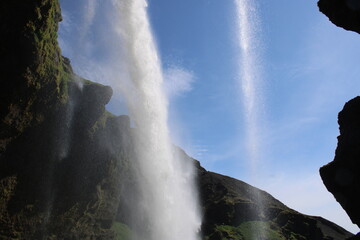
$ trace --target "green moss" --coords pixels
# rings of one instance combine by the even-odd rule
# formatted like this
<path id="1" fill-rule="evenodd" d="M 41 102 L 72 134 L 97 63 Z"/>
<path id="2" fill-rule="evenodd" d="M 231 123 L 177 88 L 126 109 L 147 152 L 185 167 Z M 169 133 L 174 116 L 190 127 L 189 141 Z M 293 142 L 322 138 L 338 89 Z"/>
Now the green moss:
<path id="1" fill-rule="evenodd" d="M 31 69 L 31 74 L 28 78 L 28 86 L 34 85 L 36 89 L 44 88 L 47 84 L 53 87 L 49 88 L 54 91 L 51 95 L 55 94 L 62 102 L 66 102 L 67 96 L 67 82 L 71 77 L 63 63 L 60 49 L 58 45 L 57 38 L 58 37 L 57 33 L 59 17 L 60 12 L 58 2 L 56 1 L 43 1 L 41 5 L 34 9 L 36 17 L 27 23 L 27 30 L 35 48 L 35 69 Z"/>
<path id="2" fill-rule="evenodd" d="M 215 235 L 222 240 L 242 240 L 244 239 L 241 232 L 239 228 L 227 225 L 219 225 L 221 226 L 216 226 L 215 231 Z"/>
<path id="3" fill-rule="evenodd" d="M 93 126 L 90 130 L 90 135 L 92 136 L 100 129 L 104 129 L 106 127 L 106 123 L 108 119 L 108 118 L 112 117 L 116 116 L 115 115 L 105 110 L 104 113 Z"/>
<path id="4" fill-rule="evenodd" d="M 118 222 L 114 222 L 112 226 L 112 229 L 115 233 L 115 239 L 113 240 L 128 240 L 132 239 L 132 233 L 129 227 L 126 225 L 122 223 Z"/>
<path id="5" fill-rule="evenodd" d="M 295 235 L 292 234 L 288 237 L 283 236 L 281 229 L 276 226 L 271 222 L 253 221 L 249 221 L 241 224 L 237 227 L 226 225 L 220 225 L 215 227 L 215 233 L 206 239 L 212 239 L 212 238 L 216 239 L 227 240 L 264 240 L 262 239 L 271 240 L 293 240 L 297 239 Z"/>
<path id="6" fill-rule="evenodd" d="M 240 225 L 239 228 L 240 231 L 244 237 L 244 239 L 259 239 L 278 240 L 289 240 L 283 236 L 279 228 L 273 225 L 269 222 L 253 221 L 248 221 L 250 222 L 245 222 Z"/>

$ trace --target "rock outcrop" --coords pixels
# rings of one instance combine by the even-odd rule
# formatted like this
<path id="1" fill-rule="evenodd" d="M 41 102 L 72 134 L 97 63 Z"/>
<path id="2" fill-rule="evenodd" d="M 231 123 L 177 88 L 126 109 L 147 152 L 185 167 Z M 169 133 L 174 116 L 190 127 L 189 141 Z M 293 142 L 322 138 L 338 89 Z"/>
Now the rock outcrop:
<path id="1" fill-rule="evenodd" d="M 320 174 L 326 187 L 333 195 L 350 217 L 353 223 L 360 227 L 360 179 L 359 175 L 360 169 L 360 97 L 356 97 L 347 103 L 339 114 L 338 118 L 338 122 L 340 126 L 340 135 L 338 138 L 338 144 L 334 160 L 330 163 L 320 168 Z M 326 15 L 334 24 L 345 29 L 360 33 L 360 1 L 354 0 L 320 0 L 318 4 L 320 11 Z"/>
<path id="2" fill-rule="evenodd" d="M 360 1 L 356 0 L 319 0 L 318 4 L 320 11 L 326 15 L 332 23 L 347 30 L 356 31 L 354 32 L 360 33 Z"/>
<path id="3" fill-rule="evenodd" d="M 114 233 L 111 229 L 119 204 L 121 191 L 121 172 L 126 170 L 128 144 L 131 140 L 129 119 L 125 116 L 116 117 L 104 109 L 112 94 L 111 88 L 82 79 L 74 74 L 68 60 L 62 56 L 57 41 L 57 30 L 61 15 L 58 1 L 50 0 L 39 0 L 29 1 L 16 0 L 0 2 L 0 27 L 2 34 L 0 41 L 0 55 L 2 65 L 0 73 L 0 231 L 0 239 L 114 239 Z"/>
<path id="4" fill-rule="evenodd" d="M 353 222 L 359 226 L 360 226 L 360 178 L 359 174 L 360 170 L 360 97 L 357 97 L 346 103 L 342 111 L 339 113 L 338 122 L 340 126 L 340 135 L 338 138 L 338 144 L 335 156 L 334 161 L 324 166 L 320 169 L 320 173 L 326 187 L 331 192 L 347 213 Z"/>

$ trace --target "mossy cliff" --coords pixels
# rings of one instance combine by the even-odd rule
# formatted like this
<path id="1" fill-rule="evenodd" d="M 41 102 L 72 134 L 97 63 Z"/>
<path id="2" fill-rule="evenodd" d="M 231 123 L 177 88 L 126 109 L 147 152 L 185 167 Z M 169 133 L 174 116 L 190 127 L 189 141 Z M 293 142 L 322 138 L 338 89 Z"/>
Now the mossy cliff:
<path id="1" fill-rule="evenodd" d="M 65 89 L 60 87 L 66 83 L 63 61 L 57 42 L 57 29 L 58 23 L 61 19 L 60 9 L 58 2 L 49 0 L 50 1 L 2 1 L 0 7 L 0 30 L 2 34 L 0 49 L 0 55 L 2 59 L 2 69 L 0 72 L 1 87 L 0 92 L 0 107 L 1 131 L 0 150 L 4 151 L 8 143 L 15 139 L 18 136 L 27 128 L 41 123 L 44 119 L 44 113 L 47 112 L 47 106 L 52 106 L 63 96 Z"/>
<path id="2" fill-rule="evenodd" d="M 6 0 L 0 2 L 0 28 L 2 35 L 0 42 L 1 69 L 0 74 L 1 87 L 0 92 L 0 239 L 9 240 L 45 239 L 50 240 L 78 240 L 87 239 L 108 240 L 112 239 L 125 240 L 138 234 L 131 231 L 134 213 L 130 209 L 133 202 L 140 200 L 136 190 L 137 182 L 131 171 L 132 166 L 134 143 L 131 136 L 130 119 L 126 116 L 115 116 L 105 110 L 105 106 L 111 98 L 112 92 L 111 88 L 85 80 L 73 73 L 69 60 L 62 56 L 57 41 L 57 30 L 61 15 L 58 0 Z M 306 216 L 288 208 L 270 195 L 243 182 L 207 171 L 201 167 L 199 163 L 182 152 L 185 161 L 193 161 L 196 165 L 203 219 L 202 232 L 204 240 L 254 239 L 253 232 L 259 233 L 258 239 L 344 239 L 353 235 L 336 225 L 319 217 Z"/>
<path id="3" fill-rule="evenodd" d="M 72 72 L 69 60 L 63 57 L 57 43 L 57 30 L 61 15 L 58 1 L 50 0 L 43 0 L 17 1 L 0 1 L 0 28 L 2 35 L 0 42 L 1 69 L 0 74 L 1 87 L 0 94 L 0 239 L 113 239 L 112 222 L 118 207 L 121 188 L 120 178 L 121 172 L 126 170 L 128 155 L 126 151 L 130 127 L 128 117 L 114 116 L 105 111 L 105 104 L 110 100 L 112 93 L 111 88 L 83 80 Z"/>

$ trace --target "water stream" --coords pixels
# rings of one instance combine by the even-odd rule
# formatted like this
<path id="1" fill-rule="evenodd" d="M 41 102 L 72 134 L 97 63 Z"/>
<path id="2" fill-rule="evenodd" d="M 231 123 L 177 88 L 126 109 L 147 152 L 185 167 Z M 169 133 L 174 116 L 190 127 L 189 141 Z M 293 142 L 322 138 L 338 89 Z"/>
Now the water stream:
<path id="1" fill-rule="evenodd" d="M 235 0 L 236 10 L 236 23 L 237 45 L 239 50 L 238 63 L 239 74 L 238 83 L 240 90 L 239 94 L 242 98 L 246 138 L 246 154 L 249 166 L 251 182 L 256 182 L 260 164 L 261 154 L 261 130 L 262 104 L 263 106 L 261 89 L 262 85 L 261 54 L 261 43 L 259 34 L 261 27 L 257 12 L 256 2 L 249 0 Z M 254 202 L 258 205 L 254 212 L 254 216 L 263 216 L 263 200 L 258 192 L 253 192 Z M 252 232 L 252 239 L 262 239 L 266 238 L 265 232 L 260 228 Z"/>
<path id="2" fill-rule="evenodd" d="M 137 211 L 143 214 L 147 221 L 148 234 L 147 239 L 154 240 L 193 240 L 197 239 L 201 221 L 198 208 L 194 180 L 194 169 L 192 169 L 192 162 L 185 161 L 178 156 L 171 143 L 168 126 L 168 103 L 162 87 L 163 79 L 161 64 L 147 15 L 147 2 L 143 0 L 122 0 L 113 2 L 119 11 L 120 36 L 125 67 L 121 67 L 127 72 L 128 79 L 122 83 L 120 88 L 126 100 L 129 113 L 135 125 L 135 131 L 137 146 L 136 150 L 137 158 L 137 174 L 140 185 L 141 202 L 137 207 Z"/>

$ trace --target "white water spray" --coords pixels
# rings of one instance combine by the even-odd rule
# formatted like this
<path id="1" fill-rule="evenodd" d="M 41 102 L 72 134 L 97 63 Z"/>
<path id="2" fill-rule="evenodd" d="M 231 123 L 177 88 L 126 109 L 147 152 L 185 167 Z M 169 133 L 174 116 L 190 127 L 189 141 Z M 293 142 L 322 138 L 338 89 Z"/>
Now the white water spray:
<path id="1" fill-rule="evenodd" d="M 125 61 L 128 77 L 128 81 L 121 82 L 121 90 L 127 101 L 128 109 L 136 127 L 136 138 L 138 142 L 136 152 L 139 160 L 138 167 L 138 176 L 140 177 L 141 201 L 139 212 L 145 215 L 148 220 L 149 235 L 146 239 L 155 240 L 196 240 L 201 222 L 197 204 L 196 192 L 194 188 L 194 170 L 191 162 L 185 162 L 178 158 L 171 144 L 167 122 L 167 100 L 162 90 L 163 79 L 161 65 L 155 44 L 152 35 L 146 10 L 147 4 L 145 0 L 113 0 L 119 11 L 119 32 L 121 37 Z"/>
<path id="2" fill-rule="evenodd" d="M 260 25 L 257 16 L 255 3 L 251 0 L 235 0 L 236 8 L 236 16 L 237 36 L 239 51 L 239 55 L 238 63 L 240 67 L 239 78 L 239 85 L 241 89 L 241 93 L 245 118 L 245 123 L 247 150 L 250 166 L 252 181 L 256 181 L 256 177 L 258 173 L 259 160 L 260 156 L 261 146 L 259 137 L 261 133 L 260 128 L 261 123 L 260 120 L 262 107 L 261 94 L 261 75 L 260 46 L 258 33 L 260 29 Z M 263 200 L 259 193 L 260 192 L 253 192 L 254 200 L 257 205 L 257 209 L 252 214 L 259 216 L 263 215 Z M 266 238 L 266 232 L 260 227 L 252 232 L 252 239 L 262 239 Z"/>
<path id="3" fill-rule="evenodd" d="M 257 17 L 256 8 L 253 1 L 245 0 L 235 0 L 236 8 L 236 20 L 238 45 L 240 52 L 239 61 L 238 63 L 240 67 L 239 78 L 239 84 L 241 91 L 243 105 L 245 118 L 247 147 L 248 156 L 250 160 L 250 166 L 253 175 L 256 175 L 256 169 L 259 159 L 260 140 L 259 135 L 260 118 L 262 107 L 261 94 L 261 63 L 259 55 L 260 42 L 257 34 L 261 28 Z"/>

